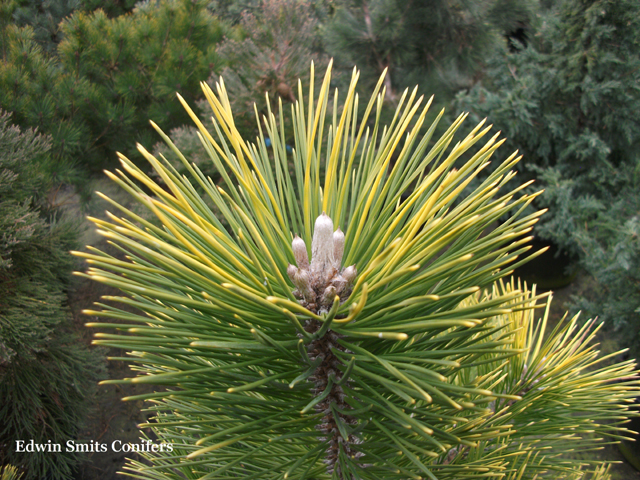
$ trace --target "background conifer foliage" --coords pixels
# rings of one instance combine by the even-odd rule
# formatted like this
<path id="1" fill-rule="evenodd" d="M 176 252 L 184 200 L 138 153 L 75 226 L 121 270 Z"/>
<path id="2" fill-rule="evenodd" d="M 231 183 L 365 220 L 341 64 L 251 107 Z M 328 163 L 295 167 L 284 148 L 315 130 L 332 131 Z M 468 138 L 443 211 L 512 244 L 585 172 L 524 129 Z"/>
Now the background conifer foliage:
<path id="1" fill-rule="evenodd" d="M 640 246 L 637 233 L 639 195 L 640 149 L 640 121 L 637 114 L 640 107 L 640 5 L 637 1 L 564 1 L 541 13 L 535 24 L 538 34 L 531 39 L 529 47 L 513 54 L 502 50 L 489 58 L 487 74 L 472 90 L 458 98 L 458 107 L 470 110 L 477 119 L 488 117 L 491 121 L 504 126 L 509 145 L 528 153 L 523 167 L 528 175 L 537 177 L 547 192 L 536 203 L 550 208 L 537 233 L 578 258 L 580 264 L 596 281 L 590 293 L 576 299 L 576 306 L 620 328 L 627 329 L 627 338 L 637 345 L 640 314 Z"/>
<path id="2" fill-rule="evenodd" d="M 76 254 L 88 260 L 87 277 L 122 290 L 123 296 L 108 297 L 86 315 L 107 319 L 87 325 L 116 331 L 96 333 L 96 344 L 126 348 L 137 376 L 107 383 L 153 384 L 168 389 L 128 398 L 149 400 L 156 415 L 148 424 L 161 441 L 173 443 L 173 454 L 145 453 L 148 463 L 132 460 L 125 469 L 138 478 L 385 479 L 542 478 L 607 478 L 607 468 L 562 455 L 569 452 L 587 452 L 628 433 L 623 424 L 639 385 L 632 362 L 603 364 L 591 342 L 597 329 L 593 320 L 582 323 L 575 317 L 546 332 L 549 300 L 509 277 L 531 237 L 527 236 L 542 212 L 524 213 L 537 194 L 521 194 L 527 184 L 508 190 L 519 157 L 514 154 L 500 164 L 466 196 L 465 188 L 485 169 L 502 140 L 481 122 L 464 136 L 457 134 L 467 115 L 459 116 L 440 138 L 432 138 L 443 111 L 431 125 L 423 125 L 432 100 L 417 96 L 416 89 L 402 93 L 391 125 L 378 123 L 385 92 L 383 76 L 362 106 L 356 91 L 357 69 L 345 94 L 330 90 L 330 67 L 321 85 L 315 86 L 312 66 L 309 91 L 298 88 L 293 113 L 295 146 L 288 153 L 283 124 L 269 107 L 257 143 L 248 143 L 238 132 L 224 84 L 203 88 L 212 111 L 213 127 L 210 132 L 182 98 L 183 105 L 197 126 L 201 141 L 224 181 L 218 187 L 182 156 L 188 176 L 180 176 L 170 163 L 138 147 L 163 182 L 157 183 L 122 154 L 122 169 L 108 175 L 157 217 L 152 223 L 114 202 L 108 220 L 93 219 L 100 232 L 127 255 L 123 260 L 94 249 Z M 193 186 L 198 185 L 221 213 L 218 219 Z M 115 301 L 140 309 L 140 314 L 126 313 L 109 302 Z M 511 219 L 490 230 L 495 220 L 508 214 Z M 156 128 L 171 149 L 172 140 Z"/>
<path id="3" fill-rule="evenodd" d="M 38 128 L 52 136 L 51 154 L 56 163 L 55 173 L 66 181 L 98 171 L 111 162 L 117 149 L 128 153 L 136 141 L 150 142 L 148 119 L 153 118 L 165 128 L 177 127 L 187 121 L 187 117 L 175 100 L 175 91 L 182 91 L 192 102 L 199 93 L 199 83 L 221 66 L 214 49 L 224 34 L 223 26 L 207 10 L 204 1 L 172 0 L 158 3 L 151 2 L 137 6 L 131 14 L 111 18 L 103 11 L 76 11 L 60 24 L 61 39 L 54 56 L 45 54 L 30 26 L 8 25 L 2 37 L 3 61 L 0 65 L 0 106 L 14 113 L 14 121 L 22 125 Z"/>
<path id="4" fill-rule="evenodd" d="M 50 147 L 49 139 L 30 131 L 23 132 L 10 122 L 11 116 L 3 111 L 0 115 L 0 399 L 0 465 L 12 463 L 36 479 L 49 475 L 53 478 L 67 478 L 80 460 L 77 455 L 67 453 L 38 455 L 26 455 L 15 452 L 15 441 L 32 439 L 37 443 L 63 443 L 77 435 L 91 406 L 93 390 L 100 371 L 100 359 L 93 356 L 72 329 L 70 312 L 65 297 L 74 260 L 68 255 L 68 250 L 77 246 L 77 222 L 67 220 L 48 209 L 39 194 L 49 181 L 39 163 Z"/>
<path id="5" fill-rule="evenodd" d="M 484 61 L 502 36 L 511 34 L 521 25 L 528 22 L 535 12 L 534 3 L 527 0 L 436 0 L 345 0 L 333 3 L 336 11 L 323 25 L 324 38 L 327 51 L 341 63 L 361 66 L 363 73 L 363 79 L 369 89 L 373 86 L 382 72 L 386 69 L 387 100 L 395 104 L 403 89 L 417 84 L 429 94 L 435 93 L 439 102 L 445 101 L 459 90 L 473 85 L 482 71 Z"/>
<path id="6" fill-rule="evenodd" d="M 268 0 L 262 2 L 259 14 L 244 13 L 239 24 L 245 35 L 243 39 L 228 38 L 218 46 L 217 54 L 226 59 L 226 66 L 221 73 L 225 80 L 232 108 L 236 115 L 236 123 L 241 133 L 249 135 L 254 133 L 256 128 L 255 103 L 261 117 L 267 113 L 265 106 L 266 93 L 271 101 L 271 109 L 276 110 L 280 100 L 287 104 L 295 102 L 298 79 L 308 80 L 308 66 L 311 59 L 319 66 L 326 66 L 327 62 L 317 51 L 318 47 L 318 22 L 312 13 L 311 7 L 304 2 L 298 2 L 294 0 Z M 202 110 L 208 113 L 205 104 Z M 218 79 L 216 75 L 210 85 Z"/>

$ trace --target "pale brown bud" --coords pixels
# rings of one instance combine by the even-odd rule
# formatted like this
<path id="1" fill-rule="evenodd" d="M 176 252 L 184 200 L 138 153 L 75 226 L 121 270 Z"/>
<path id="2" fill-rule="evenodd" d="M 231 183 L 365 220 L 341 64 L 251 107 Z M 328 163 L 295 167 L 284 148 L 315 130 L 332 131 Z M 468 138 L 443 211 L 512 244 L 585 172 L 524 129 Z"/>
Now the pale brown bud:
<path id="1" fill-rule="evenodd" d="M 296 273 L 294 278 L 294 282 L 298 288 L 302 291 L 310 289 L 310 275 L 308 271 L 300 269 L 298 269 Z"/>
<path id="2" fill-rule="evenodd" d="M 336 289 L 334 286 L 330 285 L 324 290 L 320 303 L 322 306 L 327 307 L 331 306 L 333 304 L 336 294 L 337 294 Z"/>
<path id="3" fill-rule="evenodd" d="M 309 265 L 308 253 L 307 250 L 306 245 L 303 239 L 296 235 L 292 242 L 292 247 L 295 259 L 298 267 L 302 269 L 308 269 Z"/>
<path id="4" fill-rule="evenodd" d="M 341 274 L 344 279 L 349 283 L 347 284 L 352 284 L 357 276 L 357 272 L 356 267 L 355 265 L 351 265 L 343 270 Z"/>
<path id="5" fill-rule="evenodd" d="M 337 269 L 339 269 L 341 264 L 344 250 L 344 246 L 345 238 L 344 234 L 339 227 L 333 234 L 333 266 Z"/>
<path id="6" fill-rule="evenodd" d="M 339 295 L 344 291 L 347 286 L 347 280 L 341 275 L 335 275 L 331 281 L 331 285 L 333 285 L 336 289 L 336 293 Z"/>
<path id="7" fill-rule="evenodd" d="M 289 264 L 287 268 L 287 273 L 292 282 L 295 284 L 295 275 L 297 274 L 298 270 L 298 268 L 291 264 Z"/>
<path id="8" fill-rule="evenodd" d="M 294 278 L 294 283 L 307 302 L 315 302 L 316 298 L 316 295 L 311 285 L 311 278 L 310 274 L 308 270 L 299 269 L 296 274 Z"/>

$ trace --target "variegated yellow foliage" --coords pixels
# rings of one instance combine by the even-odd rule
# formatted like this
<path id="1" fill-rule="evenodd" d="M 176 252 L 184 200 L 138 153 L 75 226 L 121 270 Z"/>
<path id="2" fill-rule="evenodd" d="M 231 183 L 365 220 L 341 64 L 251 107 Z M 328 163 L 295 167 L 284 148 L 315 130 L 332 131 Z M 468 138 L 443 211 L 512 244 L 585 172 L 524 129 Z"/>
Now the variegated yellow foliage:
<path id="1" fill-rule="evenodd" d="M 336 90 L 330 101 L 330 68 L 318 92 L 312 83 L 305 98 L 300 84 L 293 112 L 295 145 L 289 154 L 281 119 L 285 112 L 268 113 L 256 144 L 239 137 L 223 83 L 214 91 L 202 85 L 214 115 L 208 129 L 183 101 L 199 129 L 201 141 L 224 180 L 217 186 L 176 150 L 167 136 L 157 129 L 191 174 L 181 177 L 170 163 L 139 148 L 162 181 L 158 183 L 123 156 L 122 169 L 108 175 L 154 215 L 154 223 L 111 201 L 122 217 L 109 213 L 109 220 L 93 219 L 102 235 L 123 253 L 114 257 L 97 249 L 77 254 L 87 259 L 89 278 L 123 290 L 124 296 L 110 298 L 86 315 L 119 320 L 116 324 L 91 322 L 89 326 L 118 330 L 96 334 L 96 344 L 126 348 L 137 376 L 105 383 L 148 383 L 161 387 L 157 392 L 129 398 L 149 400 L 156 415 L 149 424 L 160 440 L 173 444 L 172 454 L 146 453 L 149 464 L 131 460 L 126 469 L 138 479 L 463 479 L 606 478 L 607 468 L 568 458 L 566 453 L 588 451 L 627 434 L 622 425 L 638 386 L 632 362 L 597 367 L 593 323 L 565 322 L 546 335 L 547 312 L 535 322 L 543 297 L 507 279 L 527 249 L 528 235 L 541 213 L 526 210 L 535 196 L 505 189 L 520 158 L 515 154 L 483 176 L 479 176 L 502 141 L 482 124 L 459 136 L 465 115 L 461 115 L 439 139 L 432 138 L 443 113 L 425 126 L 431 101 L 405 91 L 390 126 L 379 125 L 384 92 L 382 77 L 365 105 L 359 101 L 356 70 L 343 101 Z M 121 309 L 114 302 L 137 308 L 139 313 Z M 222 217 L 212 214 L 210 201 Z"/>

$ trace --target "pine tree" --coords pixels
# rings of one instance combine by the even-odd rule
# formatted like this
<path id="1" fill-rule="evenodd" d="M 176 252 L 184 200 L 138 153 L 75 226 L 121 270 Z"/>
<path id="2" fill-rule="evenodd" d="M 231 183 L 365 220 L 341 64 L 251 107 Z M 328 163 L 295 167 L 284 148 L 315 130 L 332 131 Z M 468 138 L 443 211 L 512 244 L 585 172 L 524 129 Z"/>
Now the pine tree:
<path id="1" fill-rule="evenodd" d="M 137 4 L 141 3 L 140 1 L 132 0 L 82 0 L 84 10 L 88 11 L 92 11 L 100 9 L 102 10 L 111 18 L 130 13 L 134 10 Z"/>
<path id="2" fill-rule="evenodd" d="M 635 1 L 581 0 L 565 0 L 543 14 L 530 47 L 517 53 L 499 52 L 490 62 L 491 67 L 481 83 L 460 99 L 460 106 L 503 126 L 510 145 L 529 154 L 524 168 L 531 177 L 537 177 L 547 193 L 538 201 L 538 206 L 548 206 L 550 210 L 537 233 L 580 258 L 580 265 L 598 280 L 597 288 L 578 303 L 591 314 L 613 322 L 617 326 L 634 324 L 632 332 L 638 332 L 640 299 L 640 244 L 635 233 L 640 199 L 638 194 L 640 165 L 640 122 L 637 115 L 640 105 L 640 5 Z"/>
<path id="3" fill-rule="evenodd" d="M 238 25 L 241 21 L 243 16 L 248 13 L 259 16 L 262 0 L 211 0 L 209 3 L 209 9 L 217 16 L 227 21 L 232 25 Z"/>
<path id="4" fill-rule="evenodd" d="M 62 38 L 61 36 L 60 25 L 64 18 L 83 7 L 83 0 L 20 0 L 14 2 L 15 8 L 12 13 L 12 23 L 19 27 L 30 26 L 34 32 L 34 40 L 49 54 L 53 54 Z"/>
<path id="5" fill-rule="evenodd" d="M 73 263 L 68 251 L 76 244 L 77 224 L 47 215 L 39 206 L 38 196 L 48 185 L 37 157 L 47 154 L 50 141 L 32 131 L 21 132 L 19 128 L 10 124 L 10 116 L 3 113 L 0 117 L 0 252 L 0 399 L 0 465 L 11 463 L 27 473 L 25 479 L 51 478 L 55 479 L 70 478 L 73 466 L 81 459 L 76 455 L 67 453 L 22 454 L 16 452 L 16 440 L 22 440 L 45 444 L 49 441 L 62 444 L 76 436 L 90 407 L 88 401 L 99 372 L 99 360 L 82 344 L 71 330 L 69 309 L 66 305 L 66 292 Z"/>
<path id="6" fill-rule="evenodd" d="M 268 113 L 265 96 L 269 97 L 271 110 L 277 109 L 280 101 L 287 105 L 294 103 L 298 92 L 298 80 L 308 81 L 308 63 L 312 59 L 319 70 L 324 70 L 327 64 L 325 57 L 313 49 L 318 49 L 318 22 L 314 17 L 310 6 L 296 0 L 262 0 L 258 13 L 243 13 L 239 26 L 244 34 L 242 39 L 229 38 L 219 45 L 217 52 L 225 61 L 226 66 L 222 72 L 232 108 L 236 115 L 236 122 L 240 132 L 247 137 L 257 134 L 255 113 L 257 108 L 258 120 Z M 214 75 L 209 85 L 213 85 L 220 77 Z"/>
<path id="7" fill-rule="evenodd" d="M 1 22 L 4 28 L 11 24 L 21 27 L 28 26 L 34 30 L 34 39 L 47 54 L 54 55 L 58 45 L 62 39 L 60 25 L 65 18 L 77 11 L 87 11 L 102 10 L 111 18 L 131 12 L 137 2 L 132 0 L 13 0 L 3 2 L 2 9 L 0 14 Z"/>
<path id="8" fill-rule="evenodd" d="M 222 67 L 215 50 L 216 43 L 222 39 L 224 28 L 207 10 L 204 1 L 170 0 L 165 2 L 150 2 L 137 8 L 130 14 L 111 19 L 101 10 L 89 13 L 77 11 L 60 25 L 62 39 L 54 56 L 46 55 L 36 41 L 33 29 L 9 24 L 3 33 L 3 61 L 0 65 L 0 106 L 14 113 L 14 121 L 22 126 L 35 127 L 52 136 L 51 154 L 58 176 L 76 166 L 83 172 L 95 172 L 107 165 L 118 150 L 129 152 L 136 141 L 150 141 L 149 117 L 169 129 L 185 123 L 187 118 L 175 98 L 175 92 L 180 91 L 193 102 L 200 95 L 199 82 L 207 79 L 211 72 Z"/>
<path id="9" fill-rule="evenodd" d="M 431 102 L 409 90 L 401 97 L 392 125 L 380 125 L 383 77 L 359 116 L 355 70 L 341 111 L 331 93 L 329 70 L 318 90 L 298 97 L 293 109 L 294 147 L 287 152 L 283 123 L 270 111 L 264 129 L 273 144 L 247 142 L 238 133 L 225 87 L 204 88 L 214 116 L 210 132 L 186 103 L 182 102 L 197 126 L 204 146 L 224 178 L 219 187 L 181 156 L 189 177 L 139 147 L 162 181 L 161 185 L 121 154 L 122 170 L 107 174 L 161 222 L 161 227 L 112 202 L 124 216 L 95 221 L 101 234 L 123 250 L 125 261 L 96 250 L 76 253 L 91 265 L 85 276 L 123 291 L 85 314 L 107 320 L 87 325 L 117 331 L 97 333 L 95 343 L 127 349 L 137 376 L 105 382 L 162 385 L 162 390 L 128 398 L 151 401 L 155 417 L 146 425 L 173 450 L 143 452 L 150 465 L 133 459 L 125 469 L 140 479 L 408 479 L 606 479 L 608 467 L 566 456 L 569 452 L 585 454 L 609 441 L 626 437 L 625 421 L 640 384 L 633 362 L 603 365 L 594 348 L 595 321 L 580 326 L 577 316 L 546 332 L 550 301 L 509 277 L 528 248 L 528 234 L 542 212 L 523 213 L 539 193 L 520 195 L 523 186 L 505 188 L 519 159 L 514 153 L 467 196 L 462 193 L 502 144 L 497 133 L 481 144 L 492 128 L 479 124 L 461 139 L 457 134 L 466 116 L 461 114 L 440 139 L 433 138 L 435 123 L 420 134 Z M 195 189 L 197 183 L 222 214 L 218 219 Z M 138 308 L 140 314 L 125 312 L 110 301 Z M 496 219 L 513 212 L 511 219 L 492 229 Z M 171 140 L 158 128 L 159 134 L 180 158 Z M 546 309 L 536 323 L 537 308 Z"/>
<path id="10" fill-rule="evenodd" d="M 514 30 L 518 25 L 527 23 L 533 12 L 532 2 L 524 1 L 485 0 L 481 1 L 451 0 L 414 0 L 410 1 L 394 0 L 346 0 L 339 3 L 333 19 L 325 24 L 325 39 L 329 53 L 337 58 L 339 62 L 350 67 L 356 64 L 362 69 L 364 78 L 370 87 L 386 68 L 386 97 L 394 104 L 403 88 L 417 84 L 425 91 L 436 93 L 439 102 L 445 102 L 461 88 L 470 86 L 475 75 L 480 72 L 487 53 L 501 36 Z"/>

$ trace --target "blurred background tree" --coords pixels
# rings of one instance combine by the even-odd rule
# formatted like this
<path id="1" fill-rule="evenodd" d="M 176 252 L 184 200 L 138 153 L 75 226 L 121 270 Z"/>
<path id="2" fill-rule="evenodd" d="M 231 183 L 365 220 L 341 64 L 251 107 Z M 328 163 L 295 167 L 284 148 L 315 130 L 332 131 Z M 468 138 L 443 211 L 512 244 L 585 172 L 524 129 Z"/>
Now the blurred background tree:
<path id="1" fill-rule="evenodd" d="M 592 290 L 576 300 L 576 306 L 613 323 L 618 327 L 626 324 L 635 333 L 628 337 L 637 340 L 640 300 L 640 247 L 637 234 L 639 208 L 640 140 L 640 38 L 640 3 L 629 0 L 566 0 L 539 12 L 529 46 L 516 52 L 503 48 L 487 60 L 488 67 L 481 81 L 458 99 L 458 108 L 471 110 L 477 117 L 486 117 L 504 130 L 509 145 L 524 152 L 526 175 L 536 179 L 546 190 L 538 205 L 550 207 L 536 232 L 539 236 L 578 258 L 580 264 L 595 280 Z"/>
<path id="2" fill-rule="evenodd" d="M 243 134 L 253 134 L 256 130 L 256 120 L 253 106 L 255 102 L 259 116 L 267 115 L 265 95 L 269 95 L 271 111 L 277 112 L 279 101 L 283 102 L 288 113 L 298 94 L 298 79 L 305 83 L 309 81 L 309 63 L 313 60 L 318 74 L 316 80 L 320 80 L 328 62 L 325 56 L 320 53 L 320 39 L 318 35 L 318 23 L 309 5 L 295 0 L 262 0 L 259 14 L 244 12 L 240 21 L 242 37 L 238 39 L 229 38 L 220 44 L 217 51 L 221 57 L 225 59 L 226 66 L 222 71 L 220 76 L 213 76 L 210 85 L 222 77 L 228 90 L 232 109 L 236 115 L 236 123 Z"/>
<path id="3" fill-rule="evenodd" d="M 259 14 L 262 0 L 211 0 L 208 5 L 208 8 L 219 18 L 233 25 L 239 24 L 244 14 Z"/>
<path id="4" fill-rule="evenodd" d="M 60 25 L 63 19 L 75 11 L 82 8 L 83 4 L 82 0 L 18 0 L 13 2 L 14 9 L 12 12 L 12 19 L 14 24 L 18 26 L 30 26 L 34 32 L 34 39 L 47 53 L 54 53 L 56 48 L 62 37 Z"/>
<path id="5" fill-rule="evenodd" d="M 28 455 L 16 453 L 16 440 L 65 444 L 67 440 L 76 438 L 92 403 L 92 394 L 102 366 L 102 359 L 89 351 L 74 332 L 65 295 L 74 263 L 67 252 L 77 244 L 78 222 L 60 217 L 55 209 L 48 209 L 41 192 L 46 191 L 51 181 L 43 171 L 39 159 L 49 153 L 50 140 L 30 130 L 24 132 L 10 123 L 10 115 L 0 112 L 0 236 L 0 399 L 0 465 L 10 463 L 27 471 L 27 478 L 68 478 L 81 457 L 66 452 Z"/>
<path id="6" fill-rule="evenodd" d="M 188 117 L 175 99 L 175 92 L 179 91 L 192 102 L 200 96 L 199 83 L 222 65 L 214 49 L 225 33 L 224 26 L 209 13 L 204 2 L 185 0 L 142 3 L 130 14 L 110 19 L 104 11 L 87 12 L 76 11 L 59 25 L 62 38 L 54 54 L 49 55 L 38 42 L 33 28 L 8 25 L 4 32 L 2 48 L 3 60 L 0 69 L 0 106 L 14 113 L 14 121 L 22 126 L 35 127 L 52 136 L 51 154 L 57 166 L 51 174 L 70 182 L 94 174 L 107 165 L 115 163 L 115 151 L 134 152 L 136 142 L 151 144 L 155 140 L 147 120 L 152 119 L 165 128 L 173 128 L 186 122 Z"/>
<path id="7" fill-rule="evenodd" d="M 395 103 L 403 89 L 419 84 L 423 93 L 435 94 L 439 103 L 447 102 L 455 92 L 474 83 L 482 72 L 487 53 L 498 43 L 503 43 L 504 36 L 514 33 L 528 23 L 534 11 L 535 2 L 527 0 L 488 0 L 478 1 L 456 0 L 344 0 L 338 3 L 335 13 L 324 27 L 325 41 L 328 52 L 336 57 L 340 65 L 358 65 L 369 84 L 376 81 L 385 68 L 389 70 L 386 79 L 386 93 L 388 101 Z"/>
<path id="8" fill-rule="evenodd" d="M 258 7 L 242 11 L 234 36 L 229 36 L 217 46 L 216 53 L 224 62 L 225 66 L 219 75 L 214 72 L 207 83 L 215 90 L 215 83 L 222 79 L 229 93 L 229 101 L 234 114 L 235 125 L 245 138 L 256 138 L 259 133 L 256 115 L 257 111 L 260 123 L 270 107 L 273 113 L 278 112 L 280 101 L 285 111 L 286 122 L 285 131 L 292 136 L 286 140 L 293 144 L 293 127 L 288 114 L 298 95 L 298 79 L 306 84 L 309 80 L 309 63 L 314 61 L 316 71 L 315 82 L 319 85 L 329 60 L 322 50 L 318 19 L 312 5 L 296 0 L 261 0 Z M 219 176 L 199 139 L 196 126 L 174 128 L 171 132 L 172 140 L 181 152 L 200 167 L 204 173 L 218 180 Z M 164 142 L 158 142 L 154 151 L 167 157 L 179 171 L 185 171 L 182 163 Z M 206 100 L 200 100 L 199 105 L 204 123 L 209 124 L 211 110 Z M 232 15 L 232 4 L 225 9 L 219 7 L 224 15 Z M 266 93 L 271 103 L 267 107 Z"/>
<path id="9" fill-rule="evenodd" d="M 2 10 L 3 26 L 14 24 L 20 27 L 29 26 L 34 30 L 34 40 L 49 54 L 55 54 L 56 49 L 63 37 L 60 24 L 67 17 L 76 11 L 93 11 L 101 8 L 110 18 L 131 12 L 138 2 L 134 0 L 10 0 L 3 2 Z"/>

